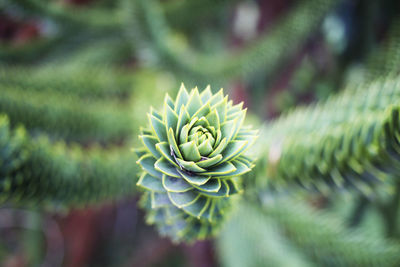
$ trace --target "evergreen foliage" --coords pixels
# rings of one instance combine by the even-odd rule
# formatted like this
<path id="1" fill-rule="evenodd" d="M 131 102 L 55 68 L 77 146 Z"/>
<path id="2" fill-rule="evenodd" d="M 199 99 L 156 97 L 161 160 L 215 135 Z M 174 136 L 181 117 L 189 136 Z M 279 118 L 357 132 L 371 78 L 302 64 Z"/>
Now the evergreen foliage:
<path id="1" fill-rule="evenodd" d="M 132 154 L 119 150 L 105 152 L 100 149 L 95 149 L 89 152 L 82 151 L 79 147 L 68 148 L 62 143 L 51 144 L 48 139 L 44 138 L 33 139 L 28 136 L 23 128 L 19 127 L 14 130 L 10 130 L 8 118 L 3 114 L 0 119 L 1 153 L 1 169 L 0 190 L 1 202 L 24 207 L 36 207 L 56 209 L 62 209 L 74 207 L 79 207 L 120 198 L 135 192 L 135 183 L 131 173 L 136 171 L 136 166 L 132 163 Z"/>
<path id="2" fill-rule="evenodd" d="M 400 181 L 400 94 L 399 5 L 392 1 L 309 0 L 287 1 L 242 1 L 186 0 L 99 0 L 87 1 L 5 0 L 0 2 L 0 25 L 4 14 L 4 28 L 0 27 L 0 202 L 3 207 L 20 207 L 55 212 L 87 207 L 142 194 L 138 205 L 146 210 L 145 221 L 155 226 L 160 234 L 178 242 L 193 242 L 215 237 L 217 256 L 223 266 L 397 266 L 400 262 Z M 255 7 L 261 18 L 252 27 L 256 35 L 248 40 L 234 31 L 234 24 L 242 7 Z M 249 119 L 257 125 L 268 117 L 258 133 L 242 125 L 246 111 L 238 100 L 243 100 L 250 110 Z M 202 88 L 211 83 L 205 90 L 179 88 L 180 82 Z M 148 229 L 138 223 L 136 231 L 147 238 Z M 0 239 L 0 260 L 9 253 Z M 165 97 L 162 111 L 152 108 Z M 276 20 L 271 14 L 284 7 Z M 231 101 L 218 88 L 225 87 Z M 114 265 L 120 262 L 105 254 Z M 113 251 L 123 255 L 118 244 Z M 244 153 L 259 134 L 254 146 Z M 102 237 L 100 244 L 111 241 Z M 178 94 L 176 100 L 168 96 Z"/>
<path id="3" fill-rule="evenodd" d="M 156 224 L 162 234 L 169 236 L 175 241 L 191 241 L 208 237 L 216 232 L 232 201 L 232 196 L 239 192 L 238 177 L 250 171 L 253 166 L 252 160 L 242 154 L 255 142 L 257 131 L 243 125 L 247 109 L 242 110 L 243 103 L 235 105 L 224 96 L 222 90 L 213 95 L 209 86 L 200 93 L 196 87 L 188 92 L 183 83 L 174 102 L 167 93 L 164 103 L 162 112 L 151 109 L 149 116 L 150 127 L 142 129 L 140 137 L 144 147 L 136 150 L 139 158 L 137 163 L 141 165 L 143 171 L 137 184 L 148 191 L 142 196 L 142 205 L 148 212 L 148 222 Z"/>
<path id="4" fill-rule="evenodd" d="M 73 61 L 64 66 L 55 66 L 51 64 L 33 68 L 22 65 L 5 65 L 0 67 L 0 81 L 2 87 L 13 87 L 20 90 L 44 92 L 57 92 L 62 93 L 68 96 L 75 96 L 86 99 L 111 99 L 124 100 L 134 92 L 133 83 L 135 80 L 134 76 L 121 70 L 120 71 L 101 66 L 90 64 L 87 66 L 81 64 L 77 66 Z"/>
<path id="5" fill-rule="evenodd" d="M 398 252 L 400 248 L 396 243 L 376 237 L 366 229 L 361 229 L 356 232 L 349 231 L 346 227 L 334 214 L 325 212 L 317 212 L 305 204 L 303 200 L 292 200 L 278 196 L 272 202 L 265 204 L 263 208 L 258 208 L 252 203 L 244 203 L 240 204 L 232 219 L 225 227 L 218 241 L 219 247 L 222 252 L 224 266 L 241 266 L 245 264 L 251 266 L 262 266 L 266 261 L 273 266 L 395 266 L 400 260 Z M 243 258 L 244 254 L 250 258 Z"/>
<path id="6" fill-rule="evenodd" d="M 246 78 L 262 70 L 268 76 L 281 64 L 284 59 L 294 53 L 302 45 L 321 19 L 338 1 L 327 1 L 315 0 L 303 2 L 294 8 L 280 21 L 276 28 L 253 44 L 238 53 L 229 54 L 225 52 L 219 52 L 212 55 L 196 52 L 192 49 L 180 46 L 172 37 L 161 7 L 154 1 L 135 0 L 126 2 L 132 22 L 130 32 L 131 36 L 136 40 L 140 39 L 143 46 L 151 48 L 168 68 L 172 68 L 199 82 L 210 81 L 216 82 L 220 80 L 235 76 Z"/>
<path id="7" fill-rule="evenodd" d="M 264 163 L 261 172 L 268 177 L 265 181 L 286 185 L 290 183 L 296 183 L 308 189 L 315 190 L 327 194 L 334 188 L 342 189 L 351 187 L 365 194 L 369 194 L 377 182 L 384 182 L 391 177 L 395 178 L 398 174 L 397 169 L 399 154 L 398 142 L 399 122 L 399 109 L 398 105 L 399 83 L 398 78 L 389 78 L 386 80 L 378 81 L 368 86 L 354 90 L 347 90 L 322 104 L 318 104 L 312 107 L 300 108 L 268 125 L 263 135 L 263 144 L 259 146 L 265 151 L 261 159 Z M 265 175 L 259 177 L 265 180 Z M 354 99 L 358 99 L 356 104 Z"/>
<path id="8" fill-rule="evenodd" d="M 36 92 L 22 89 L 18 89 L 14 87 L 1 86 L 2 93 L 0 96 L 0 112 L 7 113 L 13 126 L 21 123 L 32 132 L 47 132 L 48 134 L 57 138 L 63 138 L 69 141 L 74 141 L 84 143 L 95 141 L 103 143 L 116 142 L 131 137 L 133 131 L 132 116 L 128 115 L 130 110 L 110 101 L 83 101 L 78 97 L 51 92 Z"/>
<path id="9" fill-rule="evenodd" d="M 369 81 L 379 78 L 388 74 L 389 73 L 394 73 L 399 74 L 400 70 L 400 61 L 399 56 L 400 30 L 400 20 L 396 19 L 392 24 L 387 35 L 385 39 L 378 49 L 374 52 L 371 55 L 367 60 L 366 65 L 366 79 Z"/>

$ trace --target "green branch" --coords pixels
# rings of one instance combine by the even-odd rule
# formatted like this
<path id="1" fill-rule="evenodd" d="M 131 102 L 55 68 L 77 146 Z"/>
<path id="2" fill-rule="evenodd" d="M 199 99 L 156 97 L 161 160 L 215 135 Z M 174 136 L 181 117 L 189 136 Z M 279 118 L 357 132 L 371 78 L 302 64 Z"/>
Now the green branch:
<path id="1" fill-rule="evenodd" d="M 114 151 L 110 150 L 106 153 L 98 149 L 86 152 L 77 147 L 68 150 L 63 143 L 51 144 L 45 138 L 33 139 L 27 136 L 23 128 L 19 128 L 13 131 L 9 130 L 9 124 L 6 116 L 0 116 L 0 159 L 2 163 L 0 167 L 0 202 L 13 205 L 47 208 L 63 208 L 78 207 L 122 198 L 134 194 L 136 190 L 136 179 L 134 175 L 137 169 L 132 160 L 133 155 L 128 151 Z"/>
<path id="2" fill-rule="evenodd" d="M 87 99 L 125 99 L 133 93 L 133 84 L 137 75 L 108 67 L 74 65 L 74 62 L 70 62 L 60 67 L 53 64 L 46 65 L 41 67 L 28 67 L 24 65 L 0 65 L 0 82 L 2 87 L 14 87 L 21 90 L 30 91 L 47 92 L 52 93 L 57 92 L 75 96 Z M 79 55 L 81 60 L 83 55 Z"/>
<path id="3" fill-rule="evenodd" d="M 271 74 L 274 69 L 286 58 L 295 52 L 307 39 L 313 30 L 318 27 L 318 23 L 323 17 L 338 1 L 331 0 L 327 1 L 316 0 L 310 1 L 303 1 L 295 7 L 270 31 L 253 44 L 248 46 L 238 53 L 231 53 L 221 52 L 217 54 L 210 55 L 201 53 L 175 46 L 171 39 L 171 30 L 167 25 L 166 19 L 164 18 L 161 6 L 154 0 L 137 0 L 132 3 L 129 11 L 131 16 L 132 24 L 137 30 L 141 30 L 143 33 L 134 33 L 135 35 L 149 38 L 148 46 L 152 47 L 158 55 L 168 67 L 172 67 L 181 72 L 188 74 L 193 77 L 199 78 L 205 78 L 209 81 L 213 79 L 218 80 L 238 75 L 243 77 L 247 77 L 252 73 L 262 70 L 267 74 Z"/>
<path id="4" fill-rule="evenodd" d="M 369 194 L 377 183 L 387 181 L 391 177 L 397 177 L 400 171 L 399 164 L 400 155 L 399 136 L 400 130 L 399 117 L 400 107 L 398 103 L 400 96 L 399 78 L 380 81 L 358 90 L 349 90 L 338 96 L 332 98 L 324 103 L 305 108 L 301 108 L 269 124 L 260 139 L 261 143 L 257 147 L 261 148 L 260 164 L 258 164 L 258 184 L 272 183 L 278 187 L 285 187 L 289 184 L 298 184 L 305 188 L 328 194 L 334 188 L 353 188 L 364 194 Z"/>
<path id="5" fill-rule="evenodd" d="M 274 220 L 274 218 L 270 218 L 253 203 L 241 201 L 237 206 L 229 221 L 226 222 L 216 242 L 219 256 L 221 260 L 222 266 L 231 267 L 254 266 L 275 266 L 308 267 L 313 266 L 305 255 L 295 247 L 291 243 L 279 230 L 279 225 Z"/>
<path id="6" fill-rule="evenodd" d="M 392 23 L 386 38 L 382 44 L 368 57 L 365 68 L 366 74 L 366 80 L 369 81 L 381 77 L 390 73 L 394 73 L 398 74 L 400 71 L 400 20 L 398 19 Z"/>
<path id="7" fill-rule="evenodd" d="M 309 207 L 296 200 L 281 200 L 277 199 L 262 209 L 267 218 L 273 219 L 288 239 L 315 262 L 320 266 L 395 266 L 400 260 L 400 247 L 396 244 L 370 235 L 361 230 L 356 232 L 347 230 L 343 223 L 340 222 L 335 215 L 324 212 L 318 212 L 314 211 Z"/>
<path id="8" fill-rule="evenodd" d="M 108 143 L 111 142 L 119 142 L 127 139 L 132 136 L 134 124 L 129 114 L 129 108 L 114 102 L 107 101 L 85 101 L 72 95 L 68 95 L 52 92 L 29 91 L 14 87 L 1 86 L 0 103 L 0 112 L 7 113 L 13 127 L 21 123 L 32 132 L 46 132 L 51 136 L 58 138 L 64 138 L 68 141 L 73 141 L 85 143 L 96 142 Z"/>
<path id="9" fill-rule="evenodd" d="M 204 23 L 204 19 L 211 19 L 221 14 L 221 12 L 226 12 L 230 8 L 235 7 L 235 6 L 239 0 L 201 0 L 203 1 L 190 0 L 184 1 L 177 0 L 173 1 L 164 1 L 160 2 L 164 14 L 166 19 L 171 26 L 176 29 L 181 29 L 188 33 L 193 33 L 193 27 L 200 22 Z"/>
<path id="10" fill-rule="evenodd" d="M 121 22 L 117 10 L 98 9 L 94 8 L 87 9 L 70 6 L 64 6 L 59 3 L 40 0 L 16 0 L 14 2 L 21 6 L 28 12 L 32 12 L 33 14 L 45 16 L 53 19 L 57 22 L 61 23 L 69 27 L 73 26 L 78 27 L 92 27 L 103 28 L 110 27 L 112 28 L 120 26 Z"/>
<path id="11" fill-rule="evenodd" d="M 107 9 L 98 9 L 92 8 L 88 9 L 64 6 L 59 3 L 37 0 L 18 0 L 11 3 L 7 0 L 0 3 L 0 7 L 6 9 L 4 10 L 19 8 L 24 16 L 30 16 L 50 19 L 56 24 L 55 31 L 49 34 L 43 34 L 40 39 L 32 41 L 22 45 L 4 44 L 0 44 L 0 59 L 6 62 L 23 62 L 44 61 L 58 53 L 59 57 L 65 56 L 66 52 L 74 51 L 79 45 L 103 41 L 108 38 L 122 38 L 121 21 L 119 13 L 121 9 L 117 9 L 111 12 Z"/>

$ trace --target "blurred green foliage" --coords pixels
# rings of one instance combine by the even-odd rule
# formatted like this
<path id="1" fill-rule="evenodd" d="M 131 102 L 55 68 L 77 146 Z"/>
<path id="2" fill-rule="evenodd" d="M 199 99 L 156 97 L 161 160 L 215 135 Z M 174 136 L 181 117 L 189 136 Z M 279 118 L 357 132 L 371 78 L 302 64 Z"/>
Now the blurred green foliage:
<path id="1" fill-rule="evenodd" d="M 197 248 L 177 247 L 178 252 L 155 237 L 153 233 L 139 222 L 136 240 L 125 239 L 133 224 L 124 217 L 115 219 L 115 232 L 123 231 L 96 244 L 98 259 L 89 259 L 85 266 L 94 266 L 100 261 L 108 266 L 129 266 L 131 253 L 135 256 L 134 263 L 148 261 L 155 266 L 195 265 L 199 258 L 210 260 L 204 265 L 243 266 L 399 266 L 400 208 L 399 162 L 400 158 L 399 121 L 400 82 L 399 77 L 399 5 L 396 1 L 342 0 L 253 1 L 139 0 L 61 0 L 2 0 L 0 7 L 0 201 L 4 207 L 35 209 L 55 214 L 79 208 L 85 210 L 118 200 L 136 197 L 139 168 L 131 148 L 136 145 L 140 126 L 146 125 L 149 106 L 160 108 L 166 93 L 175 96 L 182 81 L 189 87 L 211 85 L 214 91 L 223 86 L 235 103 L 243 101 L 249 109 L 249 120 L 258 126 L 265 120 L 258 143 L 250 153 L 259 158 L 255 170 L 246 176 L 243 195 L 234 203 L 233 211 L 216 241 L 216 255 L 201 254 Z M 39 241 L 28 235 L 27 255 L 36 262 L 41 261 L 34 256 Z M 10 254 L 7 236 L 0 238 L 0 265 Z M 241 14 L 247 14 L 242 22 L 254 35 L 249 39 L 234 27 Z M 100 220 L 92 225 L 110 225 Z M 151 252 L 146 256 L 146 245 Z M 117 207 L 125 212 L 120 203 Z"/>

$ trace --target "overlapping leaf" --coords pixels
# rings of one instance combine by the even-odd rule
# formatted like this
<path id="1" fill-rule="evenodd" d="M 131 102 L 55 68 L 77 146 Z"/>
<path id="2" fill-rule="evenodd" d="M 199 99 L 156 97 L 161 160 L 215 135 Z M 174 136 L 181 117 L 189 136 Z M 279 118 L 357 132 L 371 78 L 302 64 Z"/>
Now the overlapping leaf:
<path id="1" fill-rule="evenodd" d="M 148 128 L 143 128 L 139 137 L 143 145 L 141 149 L 136 150 L 139 158 L 137 162 L 142 168 L 143 172 L 137 184 L 146 190 L 141 203 L 148 211 L 148 222 L 157 225 L 161 233 L 165 234 L 176 240 L 190 241 L 196 239 L 203 239 L 215 232 L 223 217 L 224 213 L 231 203 L 231 196 L 236 194 L 240 191 L 237 181 L 241 175 L 250 171 L 253 166 L 252 161 L 243 155 L 256 138 L 257 132 L 242 126 L 247 109 L 242 109 L 242 104 L 234 105 L 221 90 L 213 95 L 209 86 L 201 94 L 197 88 L 188 92 L 183 83 L 174 102 L 170 96 L 166 95 L 163 108 L 160 112 L 152 108 L 148 114 L 149 124 Z"/>
<path id="2" fill-rule="evenodd" d="M 399 122 L 400 114 L 399 99 L 400 77 L 391 77 L 363 86 L 357 89 L 351 88 L 321 104 L 305 108 L 301 108 L 269 124 L 258 147 L 263 150 L 262 162 L 258 164 L 259 170 L 258 188 L 266 184 L 284 188 L 289 184 L 298 184 L 307 189 L 328 194 L 333 188 L 341 190 L 352 188 L 368 196 L 374 192 L 376 185 L 391 181 L 390 177 L 398 177 L 400 171 L 399 165 L 400 155 L 399 136 L 400 127 Z"/>

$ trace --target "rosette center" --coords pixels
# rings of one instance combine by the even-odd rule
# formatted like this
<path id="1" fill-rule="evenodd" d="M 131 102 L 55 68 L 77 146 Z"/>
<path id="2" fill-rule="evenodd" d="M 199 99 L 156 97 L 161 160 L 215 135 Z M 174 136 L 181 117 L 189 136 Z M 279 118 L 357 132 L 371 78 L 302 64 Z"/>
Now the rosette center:
<path id="1" fill-rule="evenodd" d="M 208 128 L 202 127 L 204 126 L 199 125 L 192 128 L 189 133 L 189 137 L 188 138 L 189 142 L 194 142 L 194 143 L 198 149 L 200 154 L 202 157 L 206 157 L 212 152 L 212 148 L 215 142 L 215 139 L 213 134 L 210 128 L 212 126 L 208 126 Z"/>
<path id="2" fill-rule="evenodd" d="M 188 124 L 183 127 L 180 133 L 179 144 L 179 148 L 183 158 L 183 160 L 196 162 L 207 159 L 208 156 L 213 152 L 213 148 L 216 142 L 216 132 L 215 127 L 209 124 L 208 120 L 204 117 L 199 118 L 195 117 L 190 120 Z"/>

